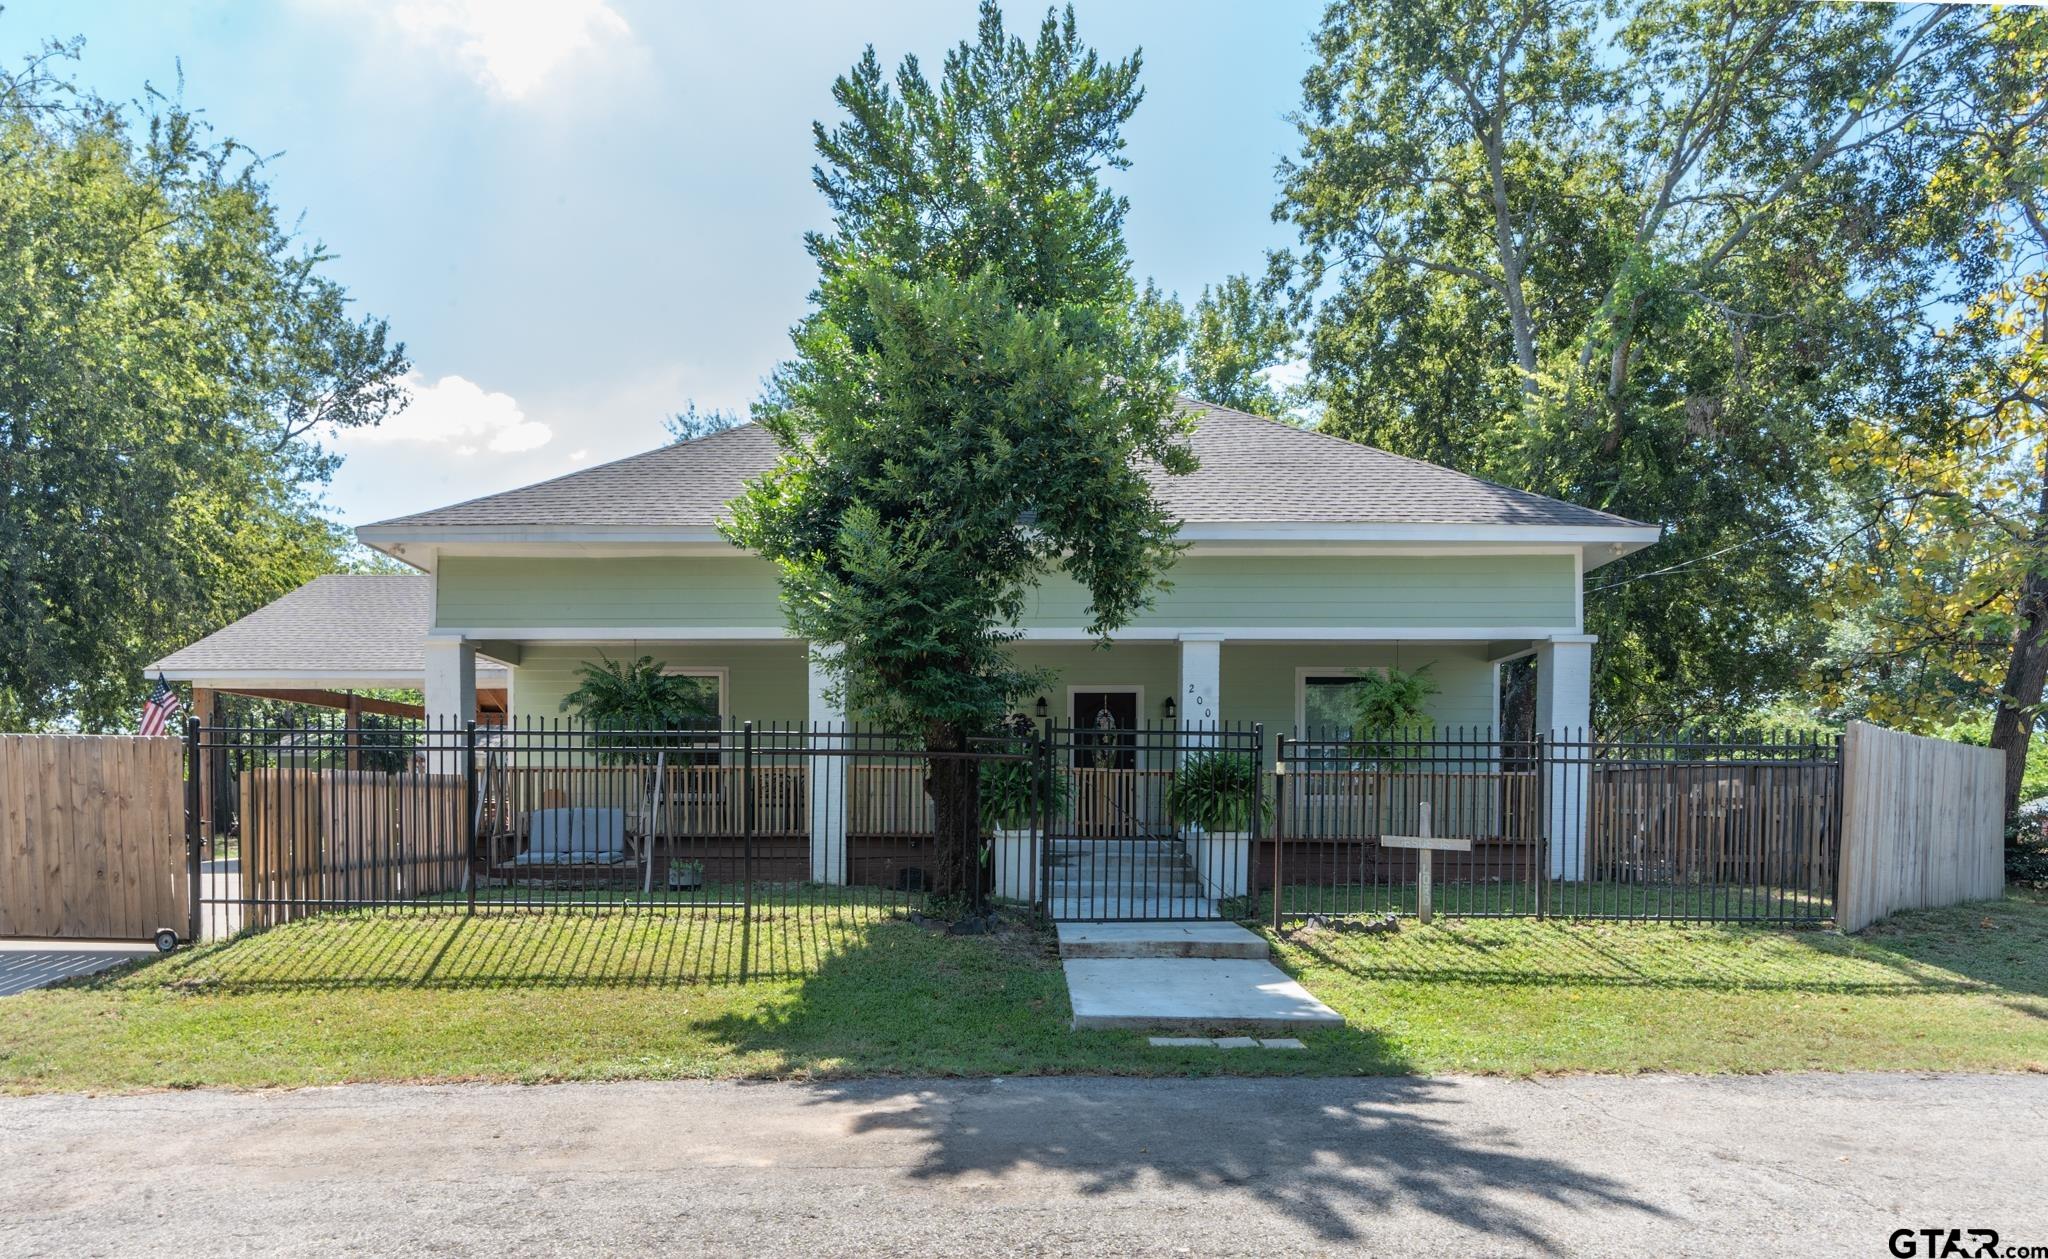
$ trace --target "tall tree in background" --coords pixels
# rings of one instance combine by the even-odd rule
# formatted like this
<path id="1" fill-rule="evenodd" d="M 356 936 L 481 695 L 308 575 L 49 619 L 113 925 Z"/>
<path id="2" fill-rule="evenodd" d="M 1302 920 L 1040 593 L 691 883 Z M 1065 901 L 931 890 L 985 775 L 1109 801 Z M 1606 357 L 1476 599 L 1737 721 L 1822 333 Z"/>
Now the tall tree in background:
<path id="1" fill-rule="evenodd" d="M 1006 34 L 994 0 L 983 3 L 977 38 L 950 51 L 935 83 L 908 57 L 889 83 L 872 49 L 833 88 L 847 120 L 817 131 L 816 183 L 833 210 L 833 230 L 807 238 L 821 275 L 811 311 L 794 333 L 796 357 L 779 369 L 756 413 L 782 445 L 781 463 L 737 501 L 727 535 L 776 562 L 791 629 L 823 647 L 852 712 L 923 733 L 934 812 L 934 891 L 954 898 L 972 891 L 979 829 L 978 776 L 973 762 L 947 756 L 993 728 L 1036 679 L 1007 653 L 1031 588 L 1051 571 L 1066 571 L 1090 594 L 1090 632 L 1107 635 L 1144 606 L 1176 552 L 1173 523 L 1138 468 L 1144 459 L 1181 473 L 1193 466 L 1174 407 L 1174 380 L 1143 331 L 1121 231 L 1126 203 L 1101 185 L 1102 170 L 1124 165 L 1122 129 L 1140 100 L 1138 55 L 1107 63 L 1079 40 L 1072 13 L 1047 17 L 1033 44 Z"/>
<path id="2" fill-rule="evenodd" d="M 402 404 L 403 347 L 389 344 L 383 322 L 350 317 L 342 289 L 319 273 L 324 256 L 282 230 L 255 165 L 236 144 L 213 140 L 188 111 L 168 105 L 147 114 L 81 93 L 61 72 L 79 45 L 52 46 L 0 80 L 0 594 L 0 729 L 71 721 L 93 730 L 132 724 L 148 660 L 332 568 L 347 540 L 319 515 L 306 487 L 326 479 L 333 462 L 316 444 L 320 431 L 374 423 Z"/>
<path id="3" fill-rule="evenodd" d="M 1283 301 L 1242 275 L 1231 275 L 1212 287 L 1205 285 L 1192 310 L 1182 308 L 1177 298 L 1148 286 L 1141 301 L 1141 317 L 1148 335 L 1160 355 L 1176 365 L 1181 389 L 1201 400 L 1261 415 L 1281 417 L 1290 400 L 1272 381 L 1269 370 L 1289 360 L 1297 340 Z"/>
<path id="4" fill-rule="evenodd" d="M 2018 803 L 2048 673 L 2048 284 L 2048 12 L 2015 8 L 1996 15 L 1987 26 L 1983 54 L 1967 75 L 1968 93 L 1951 113 L 1929 124 L 1946 142 L 1947 156 L 1932 173 L 1919 213 L 1929 235 L 1955 242 L 1956 310 L 1940 329 L 1939 350 L 1952 364 L 1947 388 L 1916 399 L 1913 410 L 1873 415 L 1855 427 L 1837 462 L 1847 496 L 1845 541 L 1829 588 L 1839 616 L 1821 674 L 1826 696 L 1843 712 L 1920 728 L 1962 722 L 1989 709 L 1984 737 L 2007 754 L 2006 808 Z"/>
<path id="5" fill-rule="evenodd" d="M 1595 574 L 1587 592 L 1588 627 L 1603 637 L 1595 702 L 1609 722 L 1736 713 L 1799 682 L 1824 630 L 1815 608 L 1838 487 L 1828 472 L 1835 444 L 1857 417 L 1910 407 L 1933 379 L 1926 313 L 1943 301 L 1949 242 L 1909 225 L 1944 149 L 1932 121 L 1964 95 L 1989 15 L 1967 9 L 1649 0 L 1608 21 L 1585 0 L 1346 0 L 1327 11 L 1305 86 L 1300 157 L 1286 167 L 1281 213 L 1301 231 L 1296 294 L 1315 308 L 1308 339 L 1311 389 L 1328 430 L 1671 528 L 1665 543 Z"/>

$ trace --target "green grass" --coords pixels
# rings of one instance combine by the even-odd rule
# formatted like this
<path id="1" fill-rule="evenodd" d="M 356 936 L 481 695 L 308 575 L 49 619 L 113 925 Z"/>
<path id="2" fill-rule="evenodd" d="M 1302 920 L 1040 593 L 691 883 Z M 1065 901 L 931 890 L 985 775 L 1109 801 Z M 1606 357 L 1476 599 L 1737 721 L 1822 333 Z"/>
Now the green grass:
<path id="1" fill-rule="evenodd" d="M 577 912 L 321 917 L 0 1002 L 0 1087 L 13 1091 L 320 1084 L 364 1080 L 695 1078 L 1100 1073 L 1158 1075 L 1840 1069 L 2048 1069 L 2048 900 L 2029 895 L 1991 904 L 1903 915 L 1861 937 L 1719 926 L 1449 919 L 1386 936 L 1321 929 L 1293 933 L 1278 958 L 1349 1019 L 1348 1028 L 1310 1035 L 1306 1053 L 1151 1049 L 1137 1033 L 1068 1033 L 1064 983 L 1045 934 L 1022 926 L 992 937 L 952 937 L 875 911 L 794 904 L 745 928 L 735 915 Z"/>
<path id="2" fill-rule="evenodd" d="M 1602 917 L 1721 921 L 1735 918 L 1786 923 L 1818 923 L 1832 918 L 1832 896 L 1790 888 L 1720 884 L 1587 882 L 1550 884 L 1548 912 L 1561 917 Z M 1377 884 L 1293 884 L 1285 889 L 1284 908 L 1291 915 L 1353 915 L 1414 914 L 1417 893 L 1413 882 Z M 1438 883 L 1433 890 L 1433 905 L 1440 914 L 1531 915 L 1539 909 L 1538 889 L 1526 881 L 1466 882 Z M 1270 917 L 1271 895 L 1261 897 L 1260 917 Z"/>

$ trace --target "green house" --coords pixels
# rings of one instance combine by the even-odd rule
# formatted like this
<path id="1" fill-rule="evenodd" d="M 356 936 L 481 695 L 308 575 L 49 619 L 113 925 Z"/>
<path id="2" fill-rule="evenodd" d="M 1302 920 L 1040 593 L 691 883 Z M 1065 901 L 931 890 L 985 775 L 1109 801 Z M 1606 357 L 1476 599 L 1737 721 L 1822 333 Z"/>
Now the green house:
<path id="1" fill-rule="evenodd" d="M 1525 655 L 1536 658 L 1538 728 L 1581 728 L 1587 723 L 1592 641 L 1584 632 L 1581 598 L 1585 573 L 1657 540 L 1657 527 L 1469 477 L 1455 471 L 1225 408 L 1191 403 L 1198 472 L 1158 480 L 1159 495 L 1179 515 L 1187 548 L 1159 599 L 1103 649 L 1086 633 L 1085 592 L 1063 577 L 1044 586 L 1022 625 L 1016 654 L 1057 677 L 1043 695 L 1019 698 L 1020 710 L 1070 723 L 1259 722 L 1274 735 L 1325 720 L 1319 698 L 1375 668 L 1428 666 L 1439 687 L 1431 714 L 1441 726 L 1489 727 L 1498 722 L 1500 666 Z M 548 481 L 359 528 L 360 541 L 430 575 L 433 585 L 424 682 L 428 712 L 454 718 L 474 711 L 477 654 L 506 665 L 512 719 L 556 718 L 584 660 L 651 655 L 673 670 L 704 676 L 731 721 L 839 722 L 805 643 L 786 631 L 770 563 L 732 548 L 716 526 L 745 481 L 771 467 L 777 451 L 765 430 L 745 425 Z"/>

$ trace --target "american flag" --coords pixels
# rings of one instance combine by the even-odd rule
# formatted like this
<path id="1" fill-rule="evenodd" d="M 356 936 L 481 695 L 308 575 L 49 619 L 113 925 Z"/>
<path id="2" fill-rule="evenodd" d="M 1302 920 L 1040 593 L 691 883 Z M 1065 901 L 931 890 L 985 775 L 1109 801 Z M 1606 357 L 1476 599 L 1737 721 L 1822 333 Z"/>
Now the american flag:
<path id="1" fill-rule="evenodd" d="M 138 733 L 143 736 L 154 736 L 164 734 L 170 721 L 181 708 L 179 697 L 160 674 L 143 709 Z"/>

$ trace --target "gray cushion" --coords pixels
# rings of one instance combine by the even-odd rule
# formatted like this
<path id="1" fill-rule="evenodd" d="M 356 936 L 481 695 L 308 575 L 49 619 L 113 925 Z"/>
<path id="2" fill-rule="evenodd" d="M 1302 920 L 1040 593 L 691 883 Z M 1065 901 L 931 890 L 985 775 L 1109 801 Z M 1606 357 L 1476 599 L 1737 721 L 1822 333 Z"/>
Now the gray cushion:
<path id="1" fill-rule="evenodd" d="M 516 865 L 588 865 L 615 864 L 625 860 L 625 813 L 621 808 L 585 808 L 538 809 L 530 816 L 528 848 L 513 859 Z"/>

